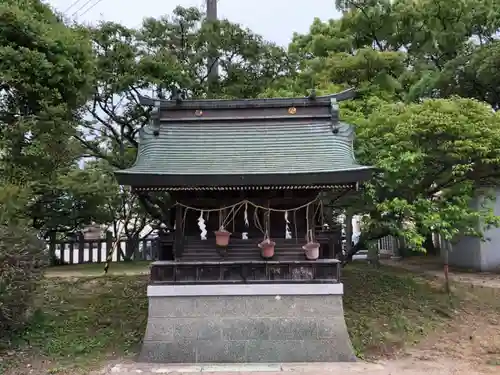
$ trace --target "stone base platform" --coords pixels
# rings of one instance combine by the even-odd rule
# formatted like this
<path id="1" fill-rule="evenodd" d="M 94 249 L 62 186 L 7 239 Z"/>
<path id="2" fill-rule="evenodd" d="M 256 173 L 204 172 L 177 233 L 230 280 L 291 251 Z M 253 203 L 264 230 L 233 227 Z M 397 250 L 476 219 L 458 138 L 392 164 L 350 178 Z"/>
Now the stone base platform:
<path id="1" fill-rule="evenodd" d="M 170 363 L 271 363 L 296 362 L 348 362 L 356 360 L 346 328 L 342 303 L 343 284 L 257 284 L 223 285 L 152 285 L 148 286 L 149 308 L 148 323 L 141 353 L 139 362 Z"/>

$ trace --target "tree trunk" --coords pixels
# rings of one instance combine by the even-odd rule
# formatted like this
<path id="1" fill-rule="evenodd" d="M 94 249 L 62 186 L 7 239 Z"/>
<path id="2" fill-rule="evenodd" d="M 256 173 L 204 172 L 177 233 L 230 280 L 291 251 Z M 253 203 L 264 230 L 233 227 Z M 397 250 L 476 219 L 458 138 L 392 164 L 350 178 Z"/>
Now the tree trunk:
<path id="1" fill-rule="evenodd" d="M 370 241 L 368 245 L 368 257 L 369 263 L 375 267 L 376 268 L 380 267 L 379 254 L 379 250 L 377 241 L 376 240 L 374 241 Z"/>
<path id="2" fill-rule="evenodd" d="M 444 244 L 444 269 L 445 283 L 445 287 L 446 293 L 450 294 L 451 290 L 449 278 L 449 255 L 450 245 L 448 241 L 447 240 Z"/>
<path id="3" fill-rule="evenodd" d="M 429 255 L 433 256 L 437 255 L 437 250 L 434 244 L 432 233 L 429 233 L 425 235 L 425 239 L 423 245 L 423 246 L 426 250 L 426 254 Z"/>
<path id="4" fill-rule="evenodd" d="M 133 259 L 138 255 L 139 251 L 139 234 L 135 234 L 127 238 L 125 249 L 125 253 L 123 256 L 124 261 L 130 261 L 135 260 L 137 259 Z"/>

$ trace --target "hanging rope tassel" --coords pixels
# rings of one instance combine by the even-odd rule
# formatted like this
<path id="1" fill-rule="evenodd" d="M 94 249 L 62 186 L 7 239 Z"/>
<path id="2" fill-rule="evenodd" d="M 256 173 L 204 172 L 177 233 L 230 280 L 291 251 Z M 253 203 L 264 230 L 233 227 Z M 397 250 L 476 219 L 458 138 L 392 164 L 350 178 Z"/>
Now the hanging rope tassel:
<path id="1" fill-rule="evenodd" d="M 248 212 L 248 204 L 249 203 L 245 202 L 244 219 L 245 226 L 248 228 L 249 227 Z"/>
<path id="2" fill-rule="evenodd" d="M 249 203 L 245 202 L 244 207 L 244 224 L 247 229 L 249 228 L 248 213 L 248 204 Z M 248 238 L 248 232 L 242 232 L 242 238 L 243 240 L 247 240 Z"/>
<path id="3" fill-rule="evenodd" d="M 198 224 L 200 231 L 200 236 L 202 240 L 206 240 L 207 238 L 207 232 L 205 222 L 204 216 L 203 218 L 204 213 L 202 210 L 198 219 Z"/>
<path id="4" fill-rule="evenodd" d="M 284 217 L 285 223 L 285 239 L 290 239 L 292 238 L 290 228 L 290 222 L 288 218 L 288 211 L 285 211 Z"/>

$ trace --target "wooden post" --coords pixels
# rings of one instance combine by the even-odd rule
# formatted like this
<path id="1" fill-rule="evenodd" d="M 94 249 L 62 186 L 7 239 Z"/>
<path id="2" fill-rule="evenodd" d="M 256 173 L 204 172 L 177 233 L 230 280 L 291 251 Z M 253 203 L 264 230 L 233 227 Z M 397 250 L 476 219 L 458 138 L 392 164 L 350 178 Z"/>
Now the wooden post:
<path id="1" fill-rule="evenodd" d="M 342 251 L 343 251 L 342 238 L 342 227 L 339 225 L 340 226 L 336 227 L 336 231 L 332 234 L 333 250 L 333 258 L 343 260 L 344 258 Z"/>
<path id="2" fill-rule="evenodd" d="M 183 217 L 183 207 L 181 206 L 176 206 L 175 209 L 175 213 L 176 217 L 175 222 L 175 247 L 174 251 L 175 253 L 175 257 L 177 258 L 181 257 L 184 249 L 184 246 L 183 225 L 182 221 Z"/>
<path id="3" fill-rule="evenodd" d="M 351 212 L 347 211 L 345 217 L 345 225 L 346 245 L 346 250 L 347 254 L 349 254 L 352 248 L 352 240 L 353 228 L 352 223 L 353 215 Z"/>
<path id="4" fill-rule="evenodd" d="M 164 245 L 166 234 L 161 230 L 159 230 L 158 237 L 152 241 L 152 255 L 151 253 L 152 260 L 167 260 L 165 256 L 164 255 L 164 251 L 165 243 Z"/>
<path id="5" fill-rule="evenodd" d="M 69 243 L 68 248 L 69 246 L 69 264 L 74 264 L 74 241 L 73 240 Z"/>
<path id="6" fill-rule="evenodd" d="M 335 232 L 331 229 L 329 230 L 332 231 L 328 233 L 328 239 L 327 250 L 325 254 L 324 253 L 324 258 L 330 259 L 334 259 L 336 254 L 335 253 L 335 236 L 336 238 Z"/>
<path id="7" fill-rule="evenodd" d="M 49 257 L 50 257 L 49 261 L 51 266 L 57 265 L 55 252 L 56 248 L 56 233 L 52 232 L 51 234 L 50 232 L 49 243 Z M 64 247 L 61 252 L 61 264 L 64 264 Z"/>
<path id="8" fill-rule="evenodd" d="M 81 234 L 79 235 L 78 258 L 78 264 L 82 264 L 84 261 L 85 242 L 85 238 L 83 234 Z"/>
<path id="9" fill-rule="evenodd" d="M 142 245 L 142 253 L 140 257 L 140 260 L 147 260 L 148 250 L 148 248 L 152 250 L 153 245 L 151 240 L 149 240 L 145 238 L 144 238 L 140 241 Z M 134 258 L 134 260 L 138 260 L 139 258 L 139 246 L 137 246 L 137 258 Z M 148 247 L 148 244 L 150 244 L 150 247 Z"/>
<path id="10" fill-rule="evenodd" d="M 97 246 L 97 263 L 101 263 L 102 261 L 102 243 L 103 243 L 102 239 L 103 238 L 99 239 Z"/>

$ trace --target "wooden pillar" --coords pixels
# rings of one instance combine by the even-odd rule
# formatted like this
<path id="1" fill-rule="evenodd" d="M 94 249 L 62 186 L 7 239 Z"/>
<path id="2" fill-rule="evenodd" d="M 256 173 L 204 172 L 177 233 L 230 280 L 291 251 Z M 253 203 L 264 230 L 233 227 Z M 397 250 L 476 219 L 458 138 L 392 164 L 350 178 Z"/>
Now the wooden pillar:
<path id="1" fill-rule="evenodd" d="M 173 239 L 172 233 L 166 233 L 165 231 L 161 230 L 158 238 L 155 242 L 156 247 L 155 251 L 157 255 L 152 258 L 157 259 L 161 261 L 170 261 L 175 260 Z"/>
<path id="2" fill-rule="evenodd" d="M 330 231 L 328 234 L 328 242 L 326 250 L 323 256 L 327 259 L 331 259 L 335 258 L 335 237 L 336 237 L 335 233 L 331 228 Z"/>
<path id="3" fill-rule="evenodd" d="M 49 242 L 49 256 L 50 266 L 53 266 L 58 264 L 55 252 L 56 248 L 56 235 L 55 231 L 50 233 Z M 62 247 L 62 250 L 60 256 L 61 264 L 64 264 L 64 247 Z M 70 258 L 72 261 L 73 257 L 72 248 L 70 246 Z"/>
<path id="4" fill-rule="evenodd" d="M 353 215 L 350 211 L 346 212 L 345 224 L 346 244 L 346 252 L 348 253 L 351 251 L 352 247 L 352 241 L 353 227 L 352 225 Z"/>
<path id="5" fill-rule="evenodd" d="M 183 217 L 183 207 L 177 205 L 175 208 L 175 246 L 174 244 L 175 257 L 178 258 L 182 256 L 184 248 L 184 242 L 183 225 L 182 221 Z"/>

